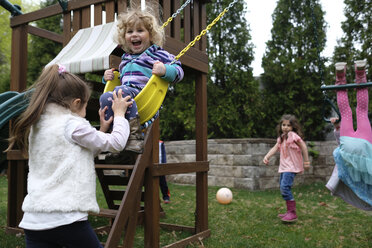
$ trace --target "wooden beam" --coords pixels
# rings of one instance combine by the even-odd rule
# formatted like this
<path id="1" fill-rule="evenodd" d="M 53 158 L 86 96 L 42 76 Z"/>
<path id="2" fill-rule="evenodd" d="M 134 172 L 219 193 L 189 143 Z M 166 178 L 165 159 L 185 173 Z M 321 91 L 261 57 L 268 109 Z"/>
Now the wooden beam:
<path id="1" fill-rule="evenodd" d="M 181 23 L 181 19 L 180 15 L 177 15 L 176 18 L 173 19 L 173 25 L 171 25 L 173 37 L 177 40 L 180 40 L 180 35 Z M 173 13 L 180 8 L 181 5 L 179 0 L 175 0 L 177 1 L 174 1 L 173 6 L 174 9 Z"/>
<path id="2" fill-rule="evenodd" d="M 94 7 L 94 26 L 101 25 L 102 23 L 102 4 L 95 4 Z"/>
<path id="3" fill-rule="evenodd" d="M 34 35 L 54 41 L 63 44 L 64 39 L 63 35 L 43 29 L 33 26 L 29 25 L 27 27 L 28 33 Z"/>
<path id="4" fill-rule="evenodd" d="M 180 58 L 181 63 L 186 66 L 196 70 L 204 73 L 208 73 L 208 57 L 206 53 L 192 47 Z M 164 49 L 168 51 L 170 53 L 176 55 L 184 49 L 185 45 L 184 43 L 175 39 L 171 37 L 167 36 L 165 46 L 164 44 Z"/>
<path id="5" fill-rule="evenodd" d="M 11 234 L 16 235 L 23 234 L 24 236 L 24 230 L 20 228 L 6 227 L 5 230 L 6 234 Z"/>
<path id="6" fill-rule="evenodd" d="M 152 162 L 152 155 L 150 155 L 152 151 L 152 144 L 151 125 L 150 127 L 144 141 L 144 153 L 138 156 L 135 167 L 132 173 L 130 180 L 128 184 L 127 190 L 121 202 L 118 212 L 117 216 L 114 221 L 111 232 L 109 234 L 105 247 L 108 248 L 112 248 L 116 247 L 119 243 L 122 233 L 125 227 L 129 220 L 130 215 L 137 213 L 137 209 L 134 209 L 135 205 L 138 200 L 138 194 L 143 184 L 143 179 L 145 174 L 145 170 L 148 165 Z M 133 226 L 128 228 L 134 228 Z"/>
<path id="7" fill-rule="evenodd" d="M 205 172 L 209 170 L 209 162 L 207 161 L 198 161 L 194 162 L 173 163 L 155 164 L 153 168 L 150 168 L 151 173 L 153 177 L 159 176 L 177 174 L 179 174 L 197 172 Z"/>
<path id="8" fill-rule="evenodd" d="M 187 45 L 191 40 L 191 9 L 190 4 L 186 6 L 184 10 L 184 21 L 183 25 L 184 31 L 184 41 Z"/>
<path id="9" fill-rule="evenodd" d="M 134 165 L 129 165 L 113 164 L 95 164 L 95 168 L 98 169 L 115 170 L 116 170 L 133 169 Z"/>
<path id="10" fill-rule="evenodd" d="M 73 1 L 69 1 L 68 4 L 68 11 L 70 11 L 76 9 L 83 8 L 92 5 L 103 3 L 107 2 L 107 0 L 75 0 Z"/>
<path id="11" fill-rule="evenodd" d="M 201 31 L 200 28 L 201 27 L 199 17 L 200 19 L 199 10 L 199 4 L 198 2 L 194 2 L 193 5 L 193 32 L 192 37 L 195 37 L 191 39 L 193 39 L 198 35 L 199 35 Z M 199 48 L 198 45 L 199 42 L 196 42 L 195 47 Z"/>
<path id="12" fill-rule="evenodd" d="M 10 160 L 8 163 L 7 177 L 8 179 L 8 200 L 7 223 L 7 227 L 13 228 L 17 228 L 23 216 L 22 206 L 23 200 L 27 192 L 27 172 L 28 170 L 27 161 Z"/>
<path id="13" fill-rule="evenodd" d="M 207 74 L 199 73 L 196 79 L 195 90 L 195 101 L 196 105 L 195 107 L 196 111 L 195 115 L 196 121 L 196 161 L 207 161 L 207 157 L 208 153 L 207 148 Z"/>
<path id="14" fill-rule="evenodd" d="M 66 46 L 70 40 L 71 38 L 71 13 L 69 12 L 65 13 L 64 13 L 63 17 L 63 21 L 64 25 L 63 26 L 63 35 L 64 39 L 63 42 L 63 46 Z"/>
<path id="15" fill-rule="evenodd" d="M 163 4 L 163 21 L 166 22 L 167 20 L 171 15 L 171 2 L 169 1 L 164 1 Z M 167 36 L 171 36 L 171 28 L 167 26 L 166 28 L 165 26 L 165 33 Z M 167 24 L 170 25 L 172 24 Z"/>
<path id="16" fill-rule="evenodd" d="M 110 68 L 119 68 L 119 66 L 121 62 L 121 58 L 117 56 L 113 55 L 110 55 L 109 58 L 109 62 Z"/>
<path id="17" fill-rule="evenodd" d="M 206 5 L 202 3 L 200 3 L 200 14 L 201 26 L 201 30 L 204 30 L 207 26 L 207 20 L 206 9 Z M 207 36 L 205 35 L 201 37 L 200 44 L 200 50 L 205 51 L 206 51 L 207 45 Z"/>
<path id="18" fill-rule="evenodd" d="M 91 26 L 91 13 L 90 6 L 86 6 L 88 7 L 84 7 L 81 12 L 82 18 L 82 28 L 87 28 Z"/>
<path id="19" fill-rule="evenodd" d="M 196 79 L 195 90 L 195 100 L 196 104 L 195 108 L 196 122 L 196 161 L 207 161 L 208 157 L 207 142 L 207 74 L 200 73 Z M 196 175 L 196 219 L 195 217 L 196 231 L 197 233 L 202 232 L 208 229 L 208 172 L 197 172 Z"/>
<path id="20" fill-rule="evenodd" d="M 115 15 L 115 2 L 113 1 L 108 1 L 105 3 L 106 19 L 106 23 L 109 23 L 114 21 Z"/>
<path id="21" fill-rule="evenodd" d="M 55 4 L 32 12 L 12 17 L 10 21 L 10 26 L 12 27 L 24 24 L 53 16 L 64 13 L 60 5 L 59 4 Z M 69 1 L 68 4 L 68 8 L 67 12 L 78 9 L 90 6 L 91 5 L 102 3 L 106 2 L 108 0 L 82 0 L 78 1 L 74 0 L 76 1 Z"/>
<path id="22" fill-rule="evenodd" d="M 172 231 L 182 231 L 191 232 L 189 233 L 195 234 L 195 227 L 181 225 L 166 223 L 160 222 L 160 226 L 163 230 L 164 229 Z"/>
<path id="23" fill-rule="evenodd" d="M 81 10 L 75 9 L 73 12 L 72 29 L 71 37 L 75 35 L 81 28 L 82 27 L 82 23 Z"/>
<path id="24" fill-rule="evenodd" d="M 10 25 L 12 28 L 16 26 L 24 24 L 29 24 L 27 23 L 53 16 L 64 13 L 60 5 L 59 4 L 55 4 L 32 12 L 12 17 L 10 20 Z"/>
<path id="25" fill-rule="evenodd" d="M 125 0 L 118 0 L 117 3 L 118 11 L 117 9 L 118 15 L 123 12 L 127 10 L 127 1 Z"/>
<path id="26" fill-rule="evenodd" d="M 160 134 L 159 125 L 159 117 L 152 125 L 152 162 L 149 166 L 146 172 L 145 177 L 145 215 L 145 219 L 144 224 L 145 228 L 144 235 L 144 247 L 151 248 L 159 248 L 160 233 L 159 222 L 160 203 L 159 198 L 159 177 L 153 177 L 150 171 L 153 167 L 153 163 L 159 163 L 159 138 Z"/>
<path id="27" fill-rule="evenodd" d="M 26 156 L 22 155 L 21 151 L 19 150 L 11 150 L 7 152 L 7 160 L 27 160 L 28 158 L 28 156 Z"/>
<path id="28" fill-rule="evenodd" d="M 210 236 L 211 231 L 209 230 L 204 230 L 206 231 L 200 232 L 192 236 L 186 238 L 182 240 L 176 242 L 169 245 L 163 246 L 163 248 L 178 248 L 187 247 L 185 246 L 191 243 L 196 242 L 197 242 L 205 238 Z"/>
<path id="29" fill-rule="evenodd" d="M 27 86 L 27 60 L 28 48 L 27 39 L 28 35 L 27 30 L 27 25 L 20 25 L 12 29 L 12 33 L 11 56 L 11 74 L 10 91 L 16 91 L 21 92 L 25 90 Z"/>

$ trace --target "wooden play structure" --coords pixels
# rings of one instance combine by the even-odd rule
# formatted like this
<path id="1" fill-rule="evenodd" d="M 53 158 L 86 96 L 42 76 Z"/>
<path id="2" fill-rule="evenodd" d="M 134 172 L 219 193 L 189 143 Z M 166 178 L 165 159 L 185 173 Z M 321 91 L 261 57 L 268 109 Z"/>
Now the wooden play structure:
<path id="1" fill-rule="evenodd" d="M 207 86 L 208 58 L 206 54 L 206 39 L 204 35 L 180 60 L 186 72 L 195 76 L 195 84 L 196 152 L 195 161 L 191 162 L 158 164 L 159 119 L 155 121 L 147 130 L 145 137 L 145 149 L 143 154 L 134 157 L 133 161 L 125 161 L 125 163 L 110 163 L 104 160 L 96 160 L 96 171 L 109 209 L 102 209 L 99 215 L 111 219 L 110 225 L 99 228 L 109 233 L 104 247 L 132 247 L 137 224 L 141 223 L 144 227 L 144 246 L 154 248 L 159 247 L 159 236 L 160 228 L 188 231 L 192 234 L 186 238 L 164 247 L 183 247 L 190 243 L 211 236 L 208 227 L 208 196 L 207 177 L 209 166 L 207 159 Z M 28 13 L 11 17 L 12 39 L 11 80 L 10 90 L 20 92 L 26 90 L 27 52 L 27 42 L 28 34 L 39 36 L 60 43 L 66 46 L 75 34 L 81 29 L 89 28 L 93 22 L 94 26 L 114 22 L 117 14 L 125 10 L 132 1 L 140 5 L 140 0 L 129 1 L 125 0 L 71 0 Z M 186 226 L 160 222 L 161 208 L 159 198 L 159 176 L 179 173 L 196 173 L 195 226 Z M 206 27 L 206 6 L 207 0 L 193 0 L 168 26 L 165 30 L 167 36 L 164 48 L 172 54 L 177 54 L 196 36 Z M 27 166 L 28 160 L 17 150 L 8 151 L 7 157 L 9 161 L 8 170 L 8 207 L 6 232 L 11 233 L 23 232 L 18 226 L 23 214 L 21 207 L 26 192 Z M 63 35 L 58 34 L 29 25 L 34 21 L 50 17 L 57 15 L 63 15 Z M 175 0 L 159 1 L 163 8 L 163 20 L 167 20 L 181 5 L 185 1 Z M 87 110 L 87 118 L 92 121 L 97 119 L 98 99 L 90 99 Z M 112 53 L 109 68 L 118 66 L 121 58 Z M 91 82 L 94 91 L 102 92 L 105 85 Z M 116 170 L 125 171 L 125 176 L 113 173 L 104 173 L 108 170 Z M 93 72 L 103 76 L 103 70 Z M 113 186 L 122 186 L 120 190 Z M 101 20 L 104 15 L 106 20 Z"/>

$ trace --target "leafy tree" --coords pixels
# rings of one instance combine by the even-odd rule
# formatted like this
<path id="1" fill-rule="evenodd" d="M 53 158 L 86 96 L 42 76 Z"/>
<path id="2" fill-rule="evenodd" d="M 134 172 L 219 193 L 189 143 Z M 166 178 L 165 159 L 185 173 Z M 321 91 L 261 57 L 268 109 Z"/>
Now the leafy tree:
<path id="1" fill-rule="evenodd" d="M 258 82 L 254 80 L 250 65 L 254 59 L 249 26 L 245 17 L 246 10 L 245 1 L 241 0 L 236 2 L 233 6 L 212 28 L 208 36 L 208 46 L 207 51 L 209 58 L 210 65 L 208 77 L 208 133 L 211 138 L 227 138 L 250 137 L 257 136 L 257 128 L 261 114 L 259 106 L 260 102 L 258 86 Z M 207 22 L 210 23 L 232 2 L 229 0 L 213 0 L 207 7 Z"/>
<path id="2" fill-rule="evenodd" d="M 195 81 L 192 75 L 192 73 L 185 69 L 185 75 L 184 79 L 180 82 L 176 84 L 170 86 L 161 110 L 160 113 L 161 138 L 165 140 L 181 140 L 194 139 L 195 137 L 195 90 Z"/>
<path id="3" fill-rule="evenodd" d="M 210 65 L 208 77 L 208 132 L 210 138 L 241 137 L 250 137 L 258 134 L 254 126 L 258 124 L 259 108 L 258 82 L 253 79 L 252 70 L 249 66 L 253 60 L 253 45 L 249 43 L 251 39 L 245 18 L 245 1 L 239 0 L 208 32 L 208 45 L 207 52 L 209 56 Z M 166 140 L 187 139 L 193 139 L 195 127 L 195 80 L 191 77 L 192 73 L 185 71 L 185 79 L 180 83 L 173 85 L 168 92 L 161 111 L 161 137 Z M 207 23 L 211 23 L 229 4 L 230 0 L 213 0 L 207 7 Z"/>
<path id="4" fill-rule="evenodd" d="M 37 36 L 33 36 L 29 44 L 28 75 L 28 84 L 32 84 L 36 80 L 44 66 L 57 56 L 62 48 L 62 44 L 43 38 Z M 57 15 L 52 17 L 46 18 L 35 22 L 37 27 L 60 34 L 62 34 L 63 30 L 62 15 Z M 40 3 L 40 8 L 44 8 L 51 5 L 58 3 L 58 0 L 45 0 Z"/>
<path id="5" fill-rule="evenodd" d="M 324 49 L 326 40 L 325 33 L 326 26 L 323 18 L 324 14 L 318 0 L 279 0 L 273 14 L 273 27 L 271 31 L 272 37 L 267 43 L 267 49 L 262 60 L 262 65 L 264 69 L 262 80 L 264 87 L 263 95 L 266 111 L 264 121 L 267 128 L 263 136 L 266 137 L 275 137 L 275 127 L 281 115 L 288 113 L 294 114 L 299 120 L 303 127 L 306 139 L 315 140 L 319 140 L 323 139 L 323 128 L 325 123 L 322 120 L 321 110 L 323 96 L 320 90 L 322 75 L 325 59 L 317 55 Z"/>

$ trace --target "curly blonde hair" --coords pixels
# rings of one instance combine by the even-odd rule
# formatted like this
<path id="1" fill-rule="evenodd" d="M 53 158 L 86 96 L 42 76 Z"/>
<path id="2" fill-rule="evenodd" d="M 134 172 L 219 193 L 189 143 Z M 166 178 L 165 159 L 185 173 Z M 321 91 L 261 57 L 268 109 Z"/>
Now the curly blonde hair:
<path id="1" fill-rule="evenodd" d="M 130 52 L 128 45 L 125 40 L 125 35 L 128 28 L 134 27 L 138 24 L 142 24 L 146 28 L 150 35 L 150 40 L 151 44 L 155 44 L 162 47 L 165 41 L 165 35 L 164 30 L 161 26 L 160 22 L 153 13 L 156 13 L 154 7 L 146 3 L 146 8 L 142 11 L 140 7 L 129 8 L 126 12 L 121 13 L 118 17 L 117 31 L 113 39 L 119 44 L 120 44 L 125 52 Z"/>

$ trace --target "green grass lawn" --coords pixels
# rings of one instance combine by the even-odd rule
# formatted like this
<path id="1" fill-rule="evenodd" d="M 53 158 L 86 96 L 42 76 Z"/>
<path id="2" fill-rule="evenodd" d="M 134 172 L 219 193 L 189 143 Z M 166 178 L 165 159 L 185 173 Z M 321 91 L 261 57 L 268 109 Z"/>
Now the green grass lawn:
<path id="1" fill-rule="evenodd" d="M 332 196 L 322 183 L 305 186 L 299 186 L 292 188 L 297 202 L 298 222 L 294 224 L 284 224 L 276 217 L 278 213 L 285 211 L 285 203 L 281 198 L 279 190 L 272 190 L 253 192 L 246 190 L 232 189 L 234 199 L 230 205 L 220 205 L 214 197 L 219 187 L 209 187 L 209 227 L 211 231 L 211 237 L 189 247 L 227 248 L 246 247 L 297 247 L 346 247 L 355 248 L 372 247 L 372 213 L 361 211 L 345 203 L 338 198 Z M 170 184 L 171 198 L 171 204 L 161 205 L 166 213 L 166 217 L 160 221 L 171 223 L 193 226 L 195 206 L 195 187 Z M 23 236 L 5 235 L 6 218 L 7 180 L 5 176 L 0 176 L 0 248 L 6 248 L 25 247 Z M 161 231 L 161 245 L 166 245 L 188 236 L 189 233 Z M 143 247 L 143 228 L 138 226 L 135 239 L 135 247 Z M 94 217 L 89 217 L 93 227 L 101 224 L 104 220 Z M 100 206 L 104 207 L 103 196 L 99 189 L 98 195 Z"/>

